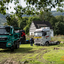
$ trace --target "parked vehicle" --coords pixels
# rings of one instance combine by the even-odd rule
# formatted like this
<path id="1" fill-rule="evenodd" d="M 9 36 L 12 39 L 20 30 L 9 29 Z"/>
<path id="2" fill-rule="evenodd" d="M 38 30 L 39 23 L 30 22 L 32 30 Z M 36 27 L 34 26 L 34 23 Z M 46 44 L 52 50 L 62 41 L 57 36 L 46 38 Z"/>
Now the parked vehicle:
<path id="1" fill-rule="evenodd" d="M 36 29 L 34 33 L 34 44 L 46 45 L 53 44 L 60 44 L 60 42 L 58 41 L 51 41 L 51 35 L 50 37 L 51 31 L 50 33 L 50 28 L 45 28 L 47 27 L 44 28 Z"/>
<path id="2" fill-rule="evenodd" d="M 19 43 L 21 38 L 22 38 L 20 33 L 18 29 L 18 32 L 15 32 L 13 26 L 0 26 L 0 48 L 4 48 L 4 49 L 8 48 L 12 51 L 14 51 L 14 49 L 18 49 L 19 47 Z"/>

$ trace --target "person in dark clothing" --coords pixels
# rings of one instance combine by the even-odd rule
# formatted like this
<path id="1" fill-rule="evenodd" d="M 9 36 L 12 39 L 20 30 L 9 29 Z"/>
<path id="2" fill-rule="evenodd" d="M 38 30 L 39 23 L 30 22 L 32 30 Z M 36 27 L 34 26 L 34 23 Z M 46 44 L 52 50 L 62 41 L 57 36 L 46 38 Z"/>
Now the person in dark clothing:
<path id="1" fill-rule="evenodd" d="M 33 46 L 34 40 L 33 38 L 30 38 L 30 45 Z"/>

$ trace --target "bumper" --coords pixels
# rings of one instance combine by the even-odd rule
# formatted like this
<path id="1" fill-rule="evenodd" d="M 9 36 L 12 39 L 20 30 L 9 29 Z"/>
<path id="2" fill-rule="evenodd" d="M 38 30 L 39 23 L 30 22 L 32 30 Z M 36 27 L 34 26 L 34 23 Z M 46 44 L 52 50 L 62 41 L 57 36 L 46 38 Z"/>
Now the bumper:
<path id="1" fill-rule="evenodd" d="M 41 44 L 41 42 L 34 42 L 34 44 Z"/>
<path id="2" fill-rule="evenodd" d="M 45 45 L 45 43 L 43 42 L 34 42 L 35 45 Z"/>
<path id="3" fill-rule="evenodd" d="M 8 42 L 0 42 L 0 48 L 6 48 L 6 43 Z"/>
<path id="4" fill-rule="evenodd" d="M 3 42 L 5 41 L 1 42 L 0 43 L 0 48 L 6 49 L 4 48 L 10 48 L 12 45 L 10 41 L 8 42 L 9 41 Z M 9 44 L 10 44 L 10 45 L 9 46 Z"/>

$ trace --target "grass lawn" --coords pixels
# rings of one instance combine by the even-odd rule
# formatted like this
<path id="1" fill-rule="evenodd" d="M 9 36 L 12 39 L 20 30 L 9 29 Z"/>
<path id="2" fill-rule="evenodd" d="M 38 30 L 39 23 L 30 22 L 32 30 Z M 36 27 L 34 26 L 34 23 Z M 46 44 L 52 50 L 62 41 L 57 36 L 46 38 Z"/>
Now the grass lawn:
<path id="1" fill-rule="evenodd" d="M 57 45 L 43 46 L 35 46 L 37 45 L 30 46 L 30 44 L 21 44 L 19 49 L 17 49 L 13 52 L 9 52 L 11 51 L 7 50 L 0 49 L 0 64 L 2 64 L 6 63 L 7 64 L 9 61 L 10 64 L 64 64 L 64 44 L 60 43 L 62 44 Z M 12 62 L 13 62 L 14 63 L 12 63 Z M 16 62 L 17 63 L 15 63 L 15 62 Z"/>

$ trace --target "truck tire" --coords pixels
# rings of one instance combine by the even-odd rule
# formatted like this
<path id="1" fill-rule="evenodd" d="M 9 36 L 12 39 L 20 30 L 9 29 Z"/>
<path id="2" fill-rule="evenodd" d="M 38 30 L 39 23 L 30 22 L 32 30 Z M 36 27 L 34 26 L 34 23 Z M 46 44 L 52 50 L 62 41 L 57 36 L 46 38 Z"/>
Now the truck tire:
<path id="1" fill-rule="evenodd" d="M 49 46 L 49 42 L 47 41 L 45 44 L 45 46 Z"/>
<path id="2" fill-rule="evenodd" d="M 55 43 L 58 45 L 61 43 L 59 41 Z"/>
<path id="3" fill-rule="evenodd" d="M 11 48 L 11 52 L 15 51 L 14 50 L 14 44 Z"/>
<path id="4" fill-rule="evenodd" d="M 19 43 L 17 43 L 15 47 L 15 49 L 18 49 L 19 47 Z"/>

